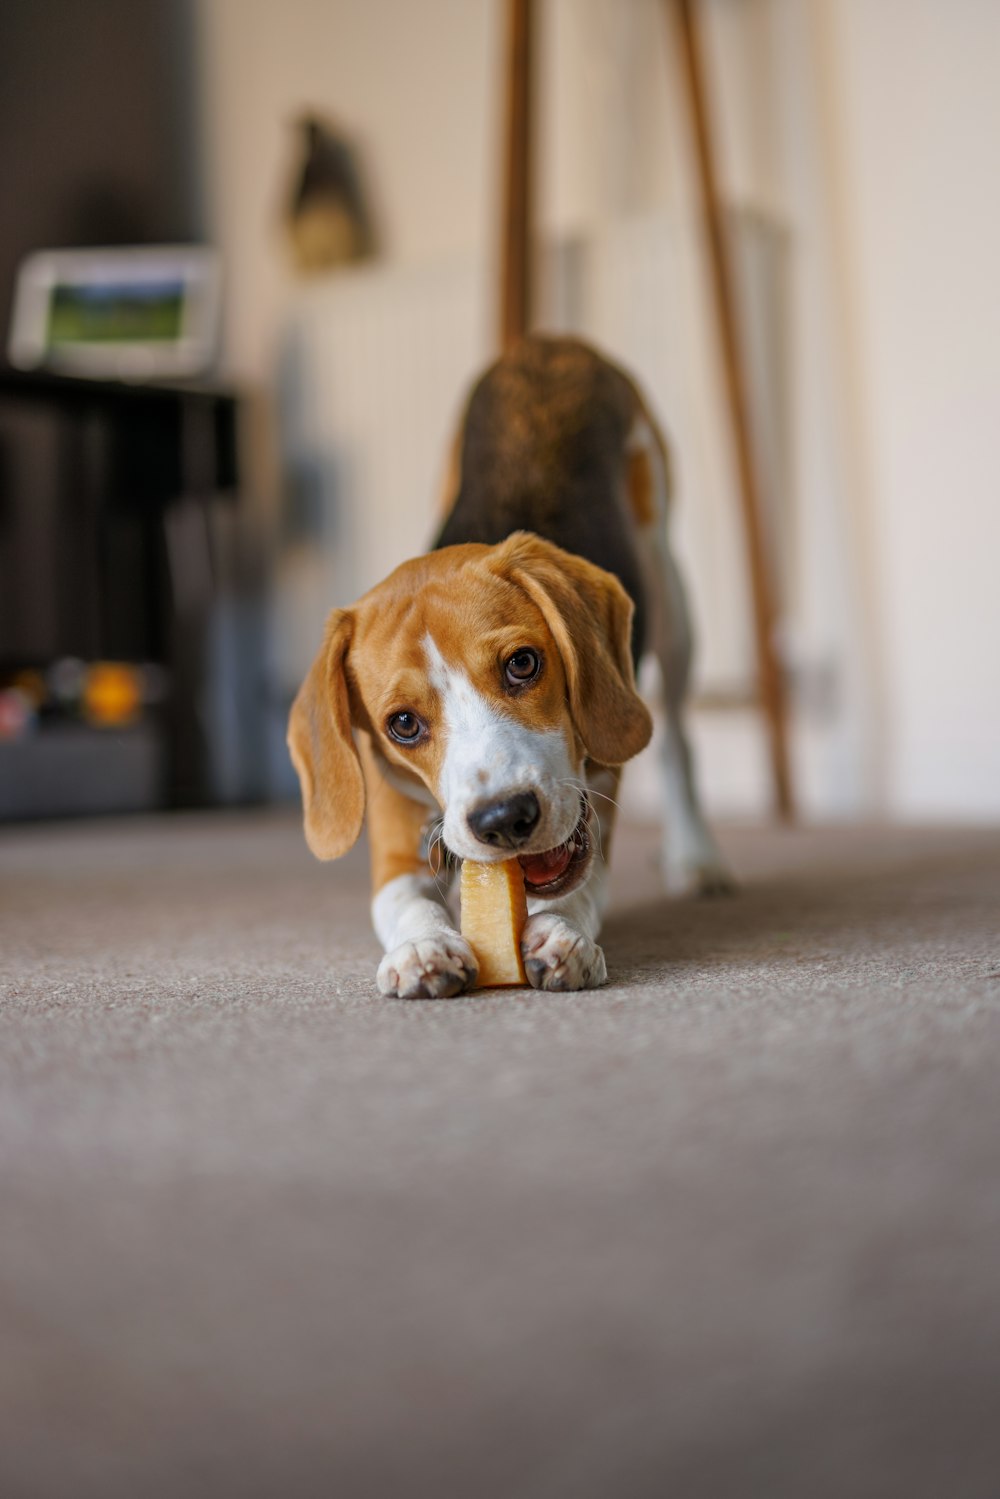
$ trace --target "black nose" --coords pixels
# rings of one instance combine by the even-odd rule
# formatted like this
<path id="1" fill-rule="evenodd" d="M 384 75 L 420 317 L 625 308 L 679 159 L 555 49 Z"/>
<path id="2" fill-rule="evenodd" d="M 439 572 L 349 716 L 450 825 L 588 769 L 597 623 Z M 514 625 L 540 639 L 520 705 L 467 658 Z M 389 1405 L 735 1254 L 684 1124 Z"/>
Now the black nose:
<path id="1" fill-rule="evenodd" d="M 469 812 L 467 819 L 470 828 L 477 839 L 487 845 L 515 848 L 527 841 L 539 820 L 540 810 L 536 795 L 532 792 L 522 792 L 502 799 L 483 804 Z"/>

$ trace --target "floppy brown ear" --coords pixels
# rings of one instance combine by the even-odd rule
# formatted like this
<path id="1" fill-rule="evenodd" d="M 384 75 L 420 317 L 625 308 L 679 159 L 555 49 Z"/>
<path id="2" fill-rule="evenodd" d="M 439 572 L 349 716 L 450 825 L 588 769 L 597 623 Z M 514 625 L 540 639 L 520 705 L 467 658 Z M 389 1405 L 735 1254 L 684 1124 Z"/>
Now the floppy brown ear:
<path id="1" fill-rule="evenodd" d="M 347 611 L 333 610 L 328 619 L 323 644 L 292 706 L 286 740 L 301 784 L 306 842 L 317 859 L 336 859 L 353 845 L 361 831 L 365 802 L 364 781 L 352 735 L 344 664 L 352 630 L 352 618 Z"/>
<path id="2" fill-rule="evenodd" d="M 578 734 L 590 758 L 604 765 L 621 765 L 646 746 L 653 730 L 649 712 L 636 691 L 630 641 L 633 603 L 616 576 L 527 532 L 515 533 L 498 550 L 498 560 L 505 575 L 524 589 L 541 611 L 559 649 L 568 683 L 571 707 Z"/>

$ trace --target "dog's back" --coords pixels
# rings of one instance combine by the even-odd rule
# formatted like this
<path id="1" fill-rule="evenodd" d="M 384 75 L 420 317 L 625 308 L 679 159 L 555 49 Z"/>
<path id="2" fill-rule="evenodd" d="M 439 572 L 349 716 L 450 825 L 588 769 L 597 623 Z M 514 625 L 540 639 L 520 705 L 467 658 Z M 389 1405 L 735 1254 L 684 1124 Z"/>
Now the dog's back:
<path id="1" fill-rule="evenodd" d="M 625 375 L 581 341 L 567 337 L 527 337 L 490 367 L 472 390 L 464 420 L 458 492 L 435 544 L 437 548 L 463 542 L 500 543 L 516 530 L 528 530 L 616 575 L 635 603 L 632 638 L 634 656 L 637 661 L 646 639 L 646 609 L 635 524 L 625 497 L 628 438 L 642 412 L 638 393 Z"/>

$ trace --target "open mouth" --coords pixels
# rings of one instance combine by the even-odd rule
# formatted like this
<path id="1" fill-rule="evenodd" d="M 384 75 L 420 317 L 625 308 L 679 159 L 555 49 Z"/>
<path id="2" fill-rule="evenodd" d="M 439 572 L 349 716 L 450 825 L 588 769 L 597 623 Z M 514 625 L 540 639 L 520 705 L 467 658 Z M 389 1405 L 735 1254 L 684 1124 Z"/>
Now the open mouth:
<path id="1" fill-rule="evenodd" d="M 588 828 L 590 804 L 585 801 L 581 816 L 570 838 L 556 847 L 547 851 L 519 856 L 518 861 L 522 871 L 526 890 L 529 894 L 545 897 L 558 895 L 577 882 L 578 877 L 589 859 L 591 851 L 591 840 Z"/>

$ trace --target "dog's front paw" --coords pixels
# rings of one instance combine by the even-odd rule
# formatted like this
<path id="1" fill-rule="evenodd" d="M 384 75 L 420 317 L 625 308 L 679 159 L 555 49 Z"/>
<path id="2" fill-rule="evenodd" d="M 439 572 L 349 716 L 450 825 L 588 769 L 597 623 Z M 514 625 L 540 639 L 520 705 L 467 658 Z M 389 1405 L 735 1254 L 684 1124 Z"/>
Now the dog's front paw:
<path id="1" fill-rule="evenodd" d="M 471 947 L 457 934 L 404 943 L 385 955 L 378 968 L 377 981 L 380 992 L 385 996 L 411 999 L 452 997 L 472 987 L 477 979 L 478 966 Z"/>
<path id="2" fill-rule="evenodd" d="M 529 918 L 522 933 L 521 950 L 528 979 L 533 987 L 550 991 L 562 991 L 598 987 L 606 981 L 606 966 L 603 950 L 558 913 L 542 912 Z"/>

